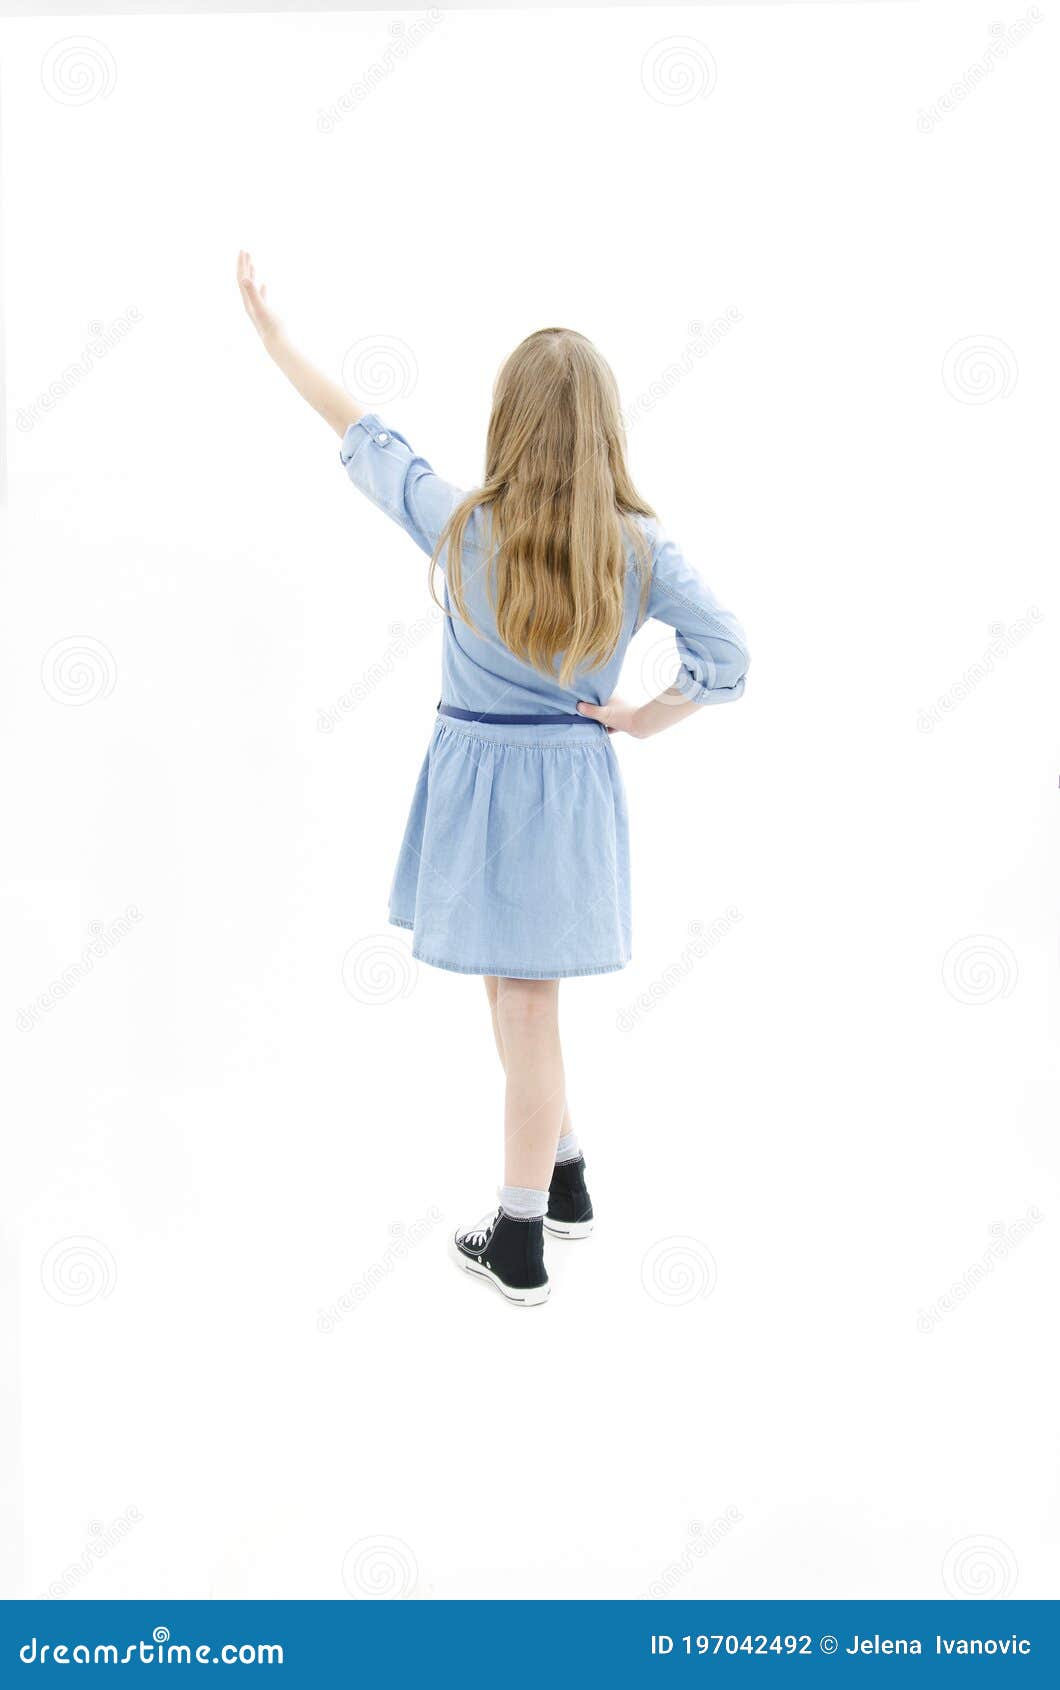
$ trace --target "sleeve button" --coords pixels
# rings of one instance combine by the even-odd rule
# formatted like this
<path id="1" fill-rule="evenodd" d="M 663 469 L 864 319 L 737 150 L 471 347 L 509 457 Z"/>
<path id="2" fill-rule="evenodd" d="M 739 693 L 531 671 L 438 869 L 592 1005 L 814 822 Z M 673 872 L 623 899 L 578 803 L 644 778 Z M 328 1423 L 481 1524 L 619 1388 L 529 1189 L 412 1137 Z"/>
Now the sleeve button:
<path id="1" fill-rule="evenodd" d="M 378 445 L 385 446 L 390 442 L 390 434 L 384 431 L 378 434 L 376 438 Z"/>

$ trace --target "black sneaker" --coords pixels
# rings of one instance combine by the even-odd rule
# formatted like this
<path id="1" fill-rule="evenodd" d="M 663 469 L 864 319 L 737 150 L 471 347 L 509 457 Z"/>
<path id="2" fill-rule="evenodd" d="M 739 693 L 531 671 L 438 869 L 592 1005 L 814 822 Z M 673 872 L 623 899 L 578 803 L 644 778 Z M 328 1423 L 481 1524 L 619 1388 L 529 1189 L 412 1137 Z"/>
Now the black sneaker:
<path id="1" fill-rule="evenodd" d="M 586 1186 L 584 1158 L 580 1154 L 576 1159 L 556 1164 L 550 1186 L 548 1209 L 543 1225 L 551 1235 L 571 1239 L 586 1237 L 592 1233 L 594 1225 L 593 1206 Z"/>
<path id="2" fill-rule="evenodd" d="M 550 1284 L 544 1264 L 542 1219 L 523 1220 L 512 1218 L 499 1209 L 484 1217 L 477 1225 L 458 1230 L 450 1245 L 455 1261 L 467 1271 L 489 1279 L 509 1302 L 523 1306 L 533 1306 L 546 1302 L 550 1293 Z"/>

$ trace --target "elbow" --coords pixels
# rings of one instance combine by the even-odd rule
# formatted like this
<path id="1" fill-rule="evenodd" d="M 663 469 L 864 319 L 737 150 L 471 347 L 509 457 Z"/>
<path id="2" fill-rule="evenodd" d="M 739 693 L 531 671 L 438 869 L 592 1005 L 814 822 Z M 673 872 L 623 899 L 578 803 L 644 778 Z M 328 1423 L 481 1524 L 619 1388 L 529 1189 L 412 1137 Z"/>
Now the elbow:
<path id="1" fill-rule="evenodd" d="M 696 670 L 683 666 L 674 684 L 685 698 L 703 705 L 714 705 L 738 701 L 743 695 L 750 658 L 745 646 L 726 645 L 724 655 L 696 665 Z"/>
<path id="2" fill-rule="evenodd" d="M 745 642 L 741 638 L 730 643 L 726 649 L 724 661 L 719 661 L 716 666 L 716 688 L 724 693 L 728 701 L 734 701 L 743 695 L 750 662 L 750 655 Z"/>
<path id="3" fill-rule="evenodd" d="M 703 684 L 684 671 L 676 680 L 675 687 L 687 700 L 703 706 L 724 704 L 736 701 L 743 696 L 745 688 L 745 675 L 740 675 L 730 686 L 720 683 L 709 686 Z"/>

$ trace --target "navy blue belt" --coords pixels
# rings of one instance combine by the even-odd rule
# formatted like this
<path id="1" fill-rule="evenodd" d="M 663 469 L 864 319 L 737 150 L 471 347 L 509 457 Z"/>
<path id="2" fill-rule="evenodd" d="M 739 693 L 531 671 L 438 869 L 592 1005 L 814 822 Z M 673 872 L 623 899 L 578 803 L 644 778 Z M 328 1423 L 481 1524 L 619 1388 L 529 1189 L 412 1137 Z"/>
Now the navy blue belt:
<path id="1" fill-rule="evenodd" d="M 594 719 L 577 714 L 554 713 L 548 714 L 508 714 L 471 711 L 439 703 L 438 714 L 464 721 L 487 724 L 528 726 L 541 725 L 581 725 L 598 726 Z"/>

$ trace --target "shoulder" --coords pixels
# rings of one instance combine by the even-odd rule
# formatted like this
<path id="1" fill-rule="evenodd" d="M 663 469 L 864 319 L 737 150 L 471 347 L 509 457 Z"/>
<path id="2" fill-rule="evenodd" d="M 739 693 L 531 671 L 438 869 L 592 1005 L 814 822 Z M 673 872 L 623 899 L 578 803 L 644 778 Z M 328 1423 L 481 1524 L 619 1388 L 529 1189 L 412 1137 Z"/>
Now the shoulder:
<path id="1" fill-rule="evenodd" d="M 468 514 L 464 536 L 464 547 L 483 552 L 489 548 L 492 528 L 489 508 L 478 501 L 471 508 Z M 475 497 L 479 490 L 471 489 L 459 493 L 454 508 L 467 499 Z"/>
<path id="2" fill-rule="evenodd" d="M 638 513 L 627 513 L 625 517 L 626 526 L 631 532 L 641 534 L 654 551 L 661 537 L 662 531 L 659 519 L 654 515 L 645 515 Z"/>
<path id="3" fill-rule="evenodd" d="M 641 571 L 646 565 L 649 571 L 654 571 L 657 556 L 664 543 L 665 537 L 660 523 L 656 515 L 646 516 L 635 512 L 625 516 L 627 566 L 631 574 L 640 577 Z"/>

